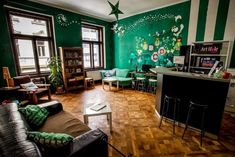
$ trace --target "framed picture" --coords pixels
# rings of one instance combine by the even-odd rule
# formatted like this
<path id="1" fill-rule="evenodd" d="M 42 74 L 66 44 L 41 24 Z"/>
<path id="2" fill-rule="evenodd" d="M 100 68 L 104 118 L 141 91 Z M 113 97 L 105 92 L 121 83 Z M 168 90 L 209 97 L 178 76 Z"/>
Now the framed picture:
<path id="1" fill-rule="evenodd" d="M 149 44 L 148 49 L 149 51 L 153 51 L 154 49 L 154 45 L 153 44 Z"/>

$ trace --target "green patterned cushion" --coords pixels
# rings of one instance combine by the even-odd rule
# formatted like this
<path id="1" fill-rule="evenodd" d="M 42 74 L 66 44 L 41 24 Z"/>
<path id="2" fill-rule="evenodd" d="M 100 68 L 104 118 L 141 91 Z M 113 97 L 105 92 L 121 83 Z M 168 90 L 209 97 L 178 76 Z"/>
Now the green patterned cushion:
<path id="1" fill-rule="evenodd" d="M 52 148 L 59 148 L 68 145 L 73 139 L 73 137 L 67 134 L 59 133 L 51 133 L 41 132 L 33 131 L 31 132 L 27 132 L 27 137 L 28 139 L 33 141 L 38 144 L 42 145 L 43 147 Z"/>
<path id="2" fill-rule="evenodd" d="M 45 108 L 41 108 L 36 105 L 29 105 L 24 108 L 20 108 L 18 109 L 23 115 L 30 126 L 34 128 L 38 128 L 38 127 L 42 126 L 42 125 L 47 118 L 47 117 L 49 113 Z"/>

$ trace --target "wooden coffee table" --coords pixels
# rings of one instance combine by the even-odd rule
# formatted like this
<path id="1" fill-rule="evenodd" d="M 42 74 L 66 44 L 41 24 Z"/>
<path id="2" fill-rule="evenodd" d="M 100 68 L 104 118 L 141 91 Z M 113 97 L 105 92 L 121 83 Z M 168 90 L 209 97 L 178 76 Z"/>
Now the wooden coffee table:
<path id="1" fill-rule="evenodd" d="M 94 107 L 92 106 L 97 105 L 97 103 L 91 104 L 84 106 L 83 115 L 84 119 L 84 123 L 87 124 L 88 124 L 88 117 L 92 116 L 107 115 L 107 119 L 110 127 L 110 133 L 112 130 L 112 111 L 110 107 L 110 104 L 107 102 L 101 102 L 103 103 L 107 106 L 97 111 L 91 109 L 91 107 Z"/>

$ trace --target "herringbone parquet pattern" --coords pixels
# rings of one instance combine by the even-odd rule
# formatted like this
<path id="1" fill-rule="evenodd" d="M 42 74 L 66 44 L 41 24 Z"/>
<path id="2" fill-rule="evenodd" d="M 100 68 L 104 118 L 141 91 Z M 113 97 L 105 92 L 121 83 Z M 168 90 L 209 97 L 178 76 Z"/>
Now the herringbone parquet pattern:
<path id="1" fill-rule="evenodd" d="M 235 157 L 235 119 L 229 115 L 225 114 L 223 121 L 223 125 L 221 129 L 221 134 L 218 140 L 214 140 L 207 137 L 203 138 L 203 147 L 200 147 L 200 136 L 198 132 L 190 131 L 190 129 L 186 132 L 185 139 L 181 139 L 183 128 L 179 127 L 176 127 L 176 135 L 173 135 L 172 130 L 172 126 L 170 122 L 163 122 L 162 128 L 158 128 L 159 118 L 156 114 L 154 108 L 155 100 L 155 96 L 152 94 L 136 91 L 129 89 L 120 90 L 115 92 L 105 90 L 105 92 L 99 84 L 93 89 L 61 95 L 53 95 L 53 99 L 56 99 L 62 102 L 64 109 L 70 112 L 79 119 L 83 121 L 82 110 L 84 105 L 89 103 L 107 101 L 111 104 L 113 119 L 113 132 L 109 133 L 109 127 L 105 116 L 91 117 L 89 119 L 89 126 L 92 128 L 99 128 L 109 135 L 109 142 L 119 149 L 125 154 L 129 152 L 133 154 L 133 157 L 176 157 L 188 156 L 193 157 L 195 156 L 200 157 L 206 157 L 210 156 L 215 157 Z M 109 157 L 122 157 L 116 151 L 110 148 L 109 153 Z"/>

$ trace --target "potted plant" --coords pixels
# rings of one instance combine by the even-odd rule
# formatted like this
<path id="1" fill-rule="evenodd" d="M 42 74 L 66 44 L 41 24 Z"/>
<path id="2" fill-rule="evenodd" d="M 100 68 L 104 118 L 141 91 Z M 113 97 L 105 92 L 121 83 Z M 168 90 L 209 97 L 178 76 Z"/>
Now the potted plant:
<path id="1" fill-rule="evenodd" d="M 47 66 L 50 68 L 50 72 L 49 79 L 50 83 L 56 88 L 56 94 L 60 94 L 64 93 L 63 88 L 63 79 L 62 75 L 61 60 L 58 56 L 53 56 L 55 57 L 51 57 L 48 61 L 48 62 Z"/>

